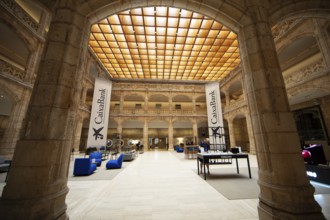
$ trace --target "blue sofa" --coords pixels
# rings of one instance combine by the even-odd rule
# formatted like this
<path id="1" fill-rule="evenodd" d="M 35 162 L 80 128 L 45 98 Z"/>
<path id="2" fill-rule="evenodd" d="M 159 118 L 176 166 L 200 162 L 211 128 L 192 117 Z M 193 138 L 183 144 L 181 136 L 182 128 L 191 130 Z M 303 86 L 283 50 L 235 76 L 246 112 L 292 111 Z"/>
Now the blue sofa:
<path id="1" fill-rule="evenodd" d="M 120 154 L 117 159 L 113 160 L 109 160 L 106 165 L 106 168 L 109 169 L 120 169 L 122 167 L 123 159 L 124 155 L 122 154 Z"/>
<path id="2" fill-rule="evenodd" d="M 177 145 L 175 147 L 176 152 L 180 153 L 184 152 L 184 148 L 180 147 Z"/>
<path id="3" fill-rule="evenodd" d="M 97 164 L 97 166 L 101 166 L 102 162 L 102 153 L 100 152 L 91 152 L 89 155 L 89 159 Z"/>
<path id="4" fill-rule="evenodd" d="M 97 168 L 96 164 L 92 163 L 91 162 L 89 158 L 77 158 L 75 159 L 73 175 L 76 176 L 83 176 L 92 174 L 96 169 Z"/>

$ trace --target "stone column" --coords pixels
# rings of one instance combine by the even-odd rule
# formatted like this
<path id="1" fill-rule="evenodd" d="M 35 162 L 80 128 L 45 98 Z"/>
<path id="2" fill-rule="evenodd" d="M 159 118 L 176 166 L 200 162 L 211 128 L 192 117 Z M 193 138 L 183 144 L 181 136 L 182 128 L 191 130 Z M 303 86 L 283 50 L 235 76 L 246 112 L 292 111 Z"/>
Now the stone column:
<path id="1" fill-rule="evenodd" d="M 168 145 L 168 149 L 172 149 L 170 150 L 174 149 L 173 146 L 174 145 L 173 142 L 173 125 L 172 118 L 170 117 L 168 125 L 168 141 L 169 139 L 168 143 L 169 147 Z"/>
<path id="2" fill-rule="evenodd" d="M 228 91 L 226 90 L 223 92 L 225 93 L 226 107 L 229 108 L 230 106 L 230 95 Z"/>
<path id="3" fill-rule="evenodd" d="M 46 28 L 49 24 L 51 19 L 51 17 L 49 13 L 47 11 L 43 10 L 42 14 L 41 12 L 41 17 L 39 22 L 39 26 L 37 31 L 40 35 L 44 36 L 45 32 L 46 32 Z"/>
<path id="4" fill-rule="evenodd" d="M 31 88 L 35 80 L 36 70 L 39 64 L 42 51 L 43 47 L 43 42 L 36 42 L 34 46 L 34 51 L 30 55 L 26 67 L 26 73 L 23 79 L 25 83 L 29 84 L 29 86 L 24 87 L 20 95 L 19 100 L 16 100 L 16 103 L 14 103 L 5 133 L 0 143 L 0 155 L 4 155 L 9 158 L 13 157 L 14 152 L 20 133 L 30 100 L 31 96 L 32 90 Z"/>
<path id="5" fill-rule="evenodd" d="M 192 97 L 192 103 L 193 107 L 192 105 L 193 114 L 195 115 L 196 113 L 196 98 L 194 94 Z"/>
<path id="6" fill-rule="evenodd" d="M 330 67 L 330 43 L 329 30 L 326 28 L 329 27 L 325 24 L 329 24 L 327 22 L 327 20 L 314 19 L 314 24 L 315 28 L 316 36 L 315 36 L 318 43 L 318 45 L 325 63 L 328 68 Z M 327 32 L 328 30 L 328 34 Z"/>
<path id="7" fill-rule="evenodd" d="M 58 2 L 49 31 L 45 48 L 38 72 L 37 79 L 33 91 L 26 118 L 26 122 L 22 132 L 21 140 L 17 144 L 8 178 L 8 182 L 4 188 L 0 202 L 0 213 L 1 219 L 67 219 L 65 199 L 68 192 L 67 182 L 72 140 L 76 116 L 79 105 L 79 98 L 82 82 L 82 68 L 87 51 L 90 25 L 87 25 L 87 20 L 74 10 L 71 3 L 62 4 Z"/>
<path id="8" fill-rule="evenodd" d="M 242 79 L 248 102 L 248 105 L 251 116 L 253 132 L 255 137 L 257 154 L 259 169 L 259 178 L 258 183 L 260 187 L 259 202 L 258 210 L 260 219 L 325 219 L 321 211 L 320 207 L 314 199 L 314 189 L 311 185 L 307 177 L 304 163 L 302 158 L 299 140 L 293 116 L 290 111 L 283 78 L 279 64 L 270 25 L 269 25 L 265 3 L 263 0 L 246 0 L 247 8 L 247 12 L 251 18 L 250 25 L 246 25 L 240 29 L 238 33 L 241 56 L 241 60 L 243 68 Z"/>
<path id="9" fill-rule="evenodd" d="M 85 106 L 87 93 L 88 89 L 85 82 L 84 81 L 83 86 L 81 93 L 80 101 L 80 105 L 83 107 Z"/>
<path id="10" fill-rule="evenodd" d="M 233 118 L 229 117 L 231 118 L 228 118 L 228 125 L 229 133 L 230 145 L 232 145 L 228 147 L 235 147 L 236 145 L 235 135 L 234 128 Z"/>
<path id="11" fill-rule="evenodd" d="M 73 141 L 73 146 L 72 144 L 71 148 L 74 148 L 75 153 L 77 150 L 79 153 L 80 142 L 82 130 L 83 122 L 84 118 L 78 115 L 77 116 L 77 117 L 75 129 Z"/>
<path id="12" fill-rule="evenodd" d="M 15 100 L 15 102 L 12 108 L 10 116 L 8 120 L 8 122 L 4 135 L 0 142 L 0 155 L 4 155 L 8 158 L 12 158 L 14 154 L 15 148 L 16 145 L 19 138 L 20 131 L 22 127 L 23 121 L 26 114 L 31 95 L 31 89 L 29 88 L 24 88 L 24 90 L 21 95 L 20 100 Z"/>
<path id="13" fill-rule="evenodd" d="M 170 93 L 169 98 L 169 113 L 171 116 L 173 112 L 172 99 L 172 93 Z"/>
<path id="14" fill-rule="evenodd" d="M 147 115 L 148 111 L 148 93 L 146 93 L 145 97 L 144 106 L 144 110 Z"/>
<path id="15" fill-rule="evenodd" d="M 251 118 L 249 113 L 248 112 L 244 115 L 246 116 L 247 128 L 249 140 L 250 148 L 249 152 L 250 154 L 254 154 L 255 156 L 256 152 L 255 141 L 253 134 Z"/>
<path id="16" fill-rule="evenodd" d="M 144 151 L 148 151 L 149 149 L 149 142 L 148 127 L 148 121 L 146 117 L 144 120 L 143 135 L 143 139 Z"/>
<path id="17" fill-rule="evenodd" d="M 122 93 L 120 96 L 120 113 L 123 113 L 124 103 L 124 97 Z"/>
<path id="18" fill-rule="evenodd" d="M 118 120 L 117 130 L 117 134 L 121 137 L 119 138 L 122 139 L 122 120 L 120 120 L 122 119 Z"/>
<path id="19" fill-rule="evenodd" d="M 193 130 L 194 144 L 198 144 L 198 128 L 196 118 L 193 122 Z"/>

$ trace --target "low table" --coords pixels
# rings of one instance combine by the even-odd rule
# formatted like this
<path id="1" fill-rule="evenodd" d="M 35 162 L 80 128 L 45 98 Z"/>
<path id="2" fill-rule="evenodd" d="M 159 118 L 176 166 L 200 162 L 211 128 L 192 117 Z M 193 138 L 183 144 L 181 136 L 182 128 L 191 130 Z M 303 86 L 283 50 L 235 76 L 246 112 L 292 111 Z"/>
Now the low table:
<path id="1" fill-rule="evenodd" d="M 232 159 L 236 159 L 236 164 L 237 171 L 238 175 L 239 173 L 238 159 L 242 159 L 242 158 L 247 160 L 248 170 L 249 174 L 249 178 L 253 178 L 251 177 L 251 173 L 249 159 L 249 155 L 246 153 L 239 153 L 235 154 L 230 152 L 222 152 L 218 153 L 218 152 L 213 153 L 209 153 L 203 152 L 205 153 L 198 153 L 197 156 L 197 167 L 198 175 L 200 174 L 199 170 L 200 162 L 201 160 L 203 162 L 204 174 L 204 178 L 206 181 L 206 177 L 205 166 L 206 166 L 205 162 L 208 158 L 209 162 L 208 165 L 230 164 L 232 163 Z M 214 159 L 214 162 L 211 162 L 211 159 Z"/>

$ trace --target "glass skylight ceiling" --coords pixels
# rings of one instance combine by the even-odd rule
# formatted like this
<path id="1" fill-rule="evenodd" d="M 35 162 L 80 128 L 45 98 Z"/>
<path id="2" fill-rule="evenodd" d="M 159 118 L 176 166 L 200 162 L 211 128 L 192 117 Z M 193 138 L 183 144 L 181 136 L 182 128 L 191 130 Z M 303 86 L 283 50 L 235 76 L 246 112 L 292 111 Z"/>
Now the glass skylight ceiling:
<path id="1" fill-rule="evenodd" d="M 111 16 L 93 25 L 91 31 L 89 45 L 99 59 L 113 78 L 122 79 L 147 79 L 170 80 L 191 80 L 208 81 L 221 80 L 232 70 L 238 65 L 240 61 L 237 35 L 220 23 L 200 14 L 182 9 L 167 7 L 148 7 L 128 10 Z"/>

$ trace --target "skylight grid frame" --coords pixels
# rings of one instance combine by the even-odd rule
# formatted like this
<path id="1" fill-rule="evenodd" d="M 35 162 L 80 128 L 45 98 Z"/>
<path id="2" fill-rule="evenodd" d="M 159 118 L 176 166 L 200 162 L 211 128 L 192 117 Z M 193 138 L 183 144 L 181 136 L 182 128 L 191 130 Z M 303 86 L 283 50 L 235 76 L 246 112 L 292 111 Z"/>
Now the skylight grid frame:
<path id="1" fill-rule="evenodd" d="M 129 10 L 113 15 L 93 25 L 91 29 L 90 47 L 112 76 L 114 78 L 130 78 L 163 79 L 204 80 L 218 80 L 226 75 L 240 63 L 237 35 L 221 24 L 205 16 L 182 9 L 163 7 L 149 7 Z"/>

